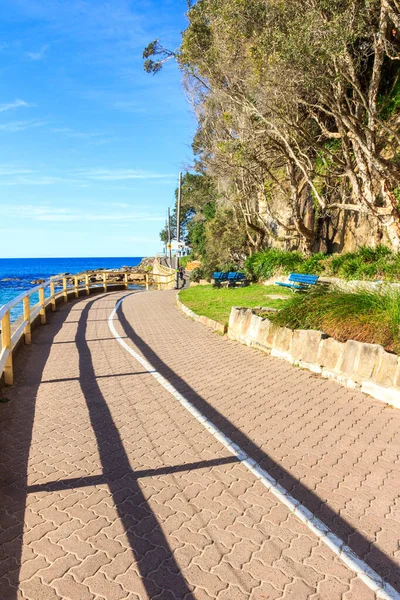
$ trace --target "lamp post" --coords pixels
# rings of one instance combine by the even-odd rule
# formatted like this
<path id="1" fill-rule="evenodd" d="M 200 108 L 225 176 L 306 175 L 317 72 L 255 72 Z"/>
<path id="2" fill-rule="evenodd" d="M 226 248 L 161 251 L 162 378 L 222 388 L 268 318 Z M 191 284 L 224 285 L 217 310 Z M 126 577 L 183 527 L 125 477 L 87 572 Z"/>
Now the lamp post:
<path id="1" fill-rule="evenodd" d="M 180 171 L 179 176 L 178 196 L 177 203 L 177 238 L 176 271 L 176 285 L 175 289 L 179 289 L 179 254 L 180 232 L 180 216 L 181 206 L 182 184 L 182 174 Z"/>

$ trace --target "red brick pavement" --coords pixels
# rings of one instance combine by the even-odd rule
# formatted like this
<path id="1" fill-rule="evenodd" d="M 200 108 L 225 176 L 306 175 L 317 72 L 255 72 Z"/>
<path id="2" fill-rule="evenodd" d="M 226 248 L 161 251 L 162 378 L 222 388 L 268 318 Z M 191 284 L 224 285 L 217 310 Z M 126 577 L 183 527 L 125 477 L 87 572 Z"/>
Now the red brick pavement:
<path id="1" fill-rule="evenodd" d="M 36 333 L 32 347 L 24 349 L 17 361 L 17 384 L 4 392 L 11 402 L 0 405 L 1 474 L 0 599 L 83 599 L 187 599 L 250 600 L 279 599 L 372 599 L 375 595 L 216 440 L 112 338 L 106 321 L 122 292 L 81 300 L 66 306 Z M 123 302 L 118 328 L 128 343 L 147 358 L 170 382 L 308 506 L 375 568 L 395 586 L 399 512 L 398 495 L 399 413 L 379 403 L 220 337 L 182 315 L 175 306 L 173 292 L 151 292 L 132 295 Z"/>

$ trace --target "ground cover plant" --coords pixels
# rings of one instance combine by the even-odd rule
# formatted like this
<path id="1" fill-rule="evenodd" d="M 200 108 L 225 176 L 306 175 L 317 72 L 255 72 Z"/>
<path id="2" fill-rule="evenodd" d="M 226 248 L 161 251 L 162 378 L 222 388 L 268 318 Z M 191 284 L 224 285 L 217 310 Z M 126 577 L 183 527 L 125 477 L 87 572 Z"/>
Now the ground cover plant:
<path id="1" fill-rule="evenodd" d="M 318 285 L 305 293 L 292 295 L 281 309 L 269 317 L 276 325 L 288 327 L 292 329 L 311 329 L 320 330 L 334 338 L 343 342 L 350 339 L 368 343 L 381 344 L 386 350 L 400 353 L 399 327 L 400 323 L 400 291 L 383 286 L 380 290 L 370 291 L 364 290 L 346 291 L 333 287 L 329 289 Z"/>
<path id="2" fill-rule="evenodd" d="M 227 324 L 232 306 L 243 306 L 251 308 L 260 306 L 281 309 L 285 304 L 286 300 L 270 297 L 276 295 L 289 297 L 291 292 L 274 285 L 270 286 L 256 284 L 250 286 L 232 289 L 220 288 L 215 288 L 211 285 L 191 287 L 181 291 L 179 295 L 181 301 L 198 315 L 202 315 L 217 321 L 223 324 Z"/>
<path id="3" fill-rule="evenodd" d="M 275 275 L 287 275 L 291 272 L 295 272 L 342 278 L 346 280 L 356 279 L 361 280 L 376 280 L 393 281 L 400 280 L 400 253 L 391 251 L 387 246 L 379 245 L 374 248 L 363 246 L 356 251 L 335 255 L 330 255 L 319 253 L 307 257 L 299 252 L 291 252 L 274 249 L 268 249 L 254 254 L 246 260 L 246 270 L 249 276 L 255 280 L 267 279 Z"/>

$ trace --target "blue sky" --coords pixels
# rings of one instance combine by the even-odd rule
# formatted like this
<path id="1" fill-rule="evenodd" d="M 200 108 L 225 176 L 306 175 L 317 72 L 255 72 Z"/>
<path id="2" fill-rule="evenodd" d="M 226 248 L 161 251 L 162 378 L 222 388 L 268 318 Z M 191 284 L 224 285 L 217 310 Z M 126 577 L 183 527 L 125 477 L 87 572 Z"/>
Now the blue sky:
<path id="1" fill-rule="evenodd" d="M 167 206 L 172 204 L 179 171 L 191 162 L 191 141 L 195 126 L 194 119 L 181 87 L 181 75 L 175 64 L 170 63 L 156 76 L 147 75 L 142 68 L 142 49 L 156 37 L 168 48 L 179 46 L 180 33 L 185 27 L 186 0 L 2 0 L 0 33 L 0 257 L 97 256 L 128 256 L 149 255 L 161 249 L 158 233 L 164 224 Z"/>

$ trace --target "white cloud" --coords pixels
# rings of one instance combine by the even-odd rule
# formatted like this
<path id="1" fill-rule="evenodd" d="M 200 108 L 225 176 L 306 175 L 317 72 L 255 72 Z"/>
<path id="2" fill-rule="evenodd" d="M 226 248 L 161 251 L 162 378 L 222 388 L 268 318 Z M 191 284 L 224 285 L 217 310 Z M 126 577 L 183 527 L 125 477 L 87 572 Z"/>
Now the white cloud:
<path id="1" fill-rule="evenodd" d="M 103 189 L 118 190 L 122 189 L 127 190 L 131 189 L 132 183 L 136 181 L 156 180 L 160 182 L 171 182 L 176 178 L 176 174 L 167 174 L 131 169 L 90 169 L 75 171 L 65 169 L 65 171 L 53 173 L 48 173 L 37 170 L 6 164 L 0 165 L 0 186 L 19 186 L 17 185 L 45 186 L 65 184 L 83 188 L 92 188 L 97 185 L 101 185 Z M 28 127 L 27 122 L 15 122 L 4 125 L 0 125 L 0 131 L 20 131 Z M 38 126 L 43 123 L 38 123 L 29 126 Z M 126 182 L 125 186 L 117 182 Z"/>
<path id="2" fill-rule="evenodd" d="M 40 50 L 37 52 L 26 52 L 26 54 L 31 60 L 36 61 L 42 60 L 44 59 L 48 49 L 49 49 L 49 44 L 48 46 L 47 44 L 42 46 Z"/>
<path id="3" fill-rule="evenodd" d="M 119 222 L 123 223 L 130 222 L 163 222 L 166 216 L 156 215 L 145 212 L 136 212 L 132 210 L 117 210 L 110 212 L 113 206 L 111 203 L 108 207 L 108 211 L 104 213 L 96 212 L 96 208 L 92 211 L 85 210 L 85 211 L 76 208 L 72 209 L 63 207 L 56 207 L 49 205 L 36 205 L 24 204 L 16 205 L 6 204 L 1 206 L 3 216 L 16 217 L 35 221 L 46 222 Z"/>
<path id="4" fill-rule="evenodd" d="M 4 112 L 10 110 L 21 107 L 27 107 L 32 106 L 23 100 L 19 99 L 15 99 L 14 102 L 7 103 L 3 104 L 0 104 L 0 112 Z"/>
<path id="5" fill-rule="evenodd" d="M 77 172 L 79 175 L 91 180 L 110 181 L 130 180 L 134 180 L 138 179 L 142 180 L 151 179 L 172 179 L 176 177 L 175 175 L 150 172 L 132 169 L 89 169 L 89 170 Z"/>
<path id="6" fill-rule="evenodd" d="M 117 141 L 118 138 L 109 134 L 110 133 L 99 131 L 94 131 L 90 132 L 75 130 L 66 126 L 61 128 L 55 128 L 51 129 L 52 133 L 63 135 L 69 138 L 74 139 L 86 140 L 93 145 L 101 145 Z"/>
<path id="7" fill-rule="evenodd" d="M 13 176 L 26 175 L 34 173 L 34 171 L 30 169 L 18 168 L 11 166 L 5 165 L 1 165 L 0 168 L 0 176 Z"/>
<path id="8" fill-rule="evenodd" d="M 62 128 L 54 128 L 51 130 L 53 133 L 57 133 L 62 134 L 68 137 L 75 138 L 83 138 L 81 139 L 90 138 L 94 138 L 103 137 L 105 134 L 101 132 L 85 132 L 77 131 L 71 128 L 66 127 Z"/>
<path id="9" fill-rule="evenodd" d="M 6 123 L 0 124 L 0 131 L 11 132 L 16 132 L 23 131 L 30 128 L 42 127 L 47 123 L 39 120 L 29 120 L 27 121 L 14 121 Z"/>

